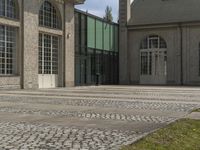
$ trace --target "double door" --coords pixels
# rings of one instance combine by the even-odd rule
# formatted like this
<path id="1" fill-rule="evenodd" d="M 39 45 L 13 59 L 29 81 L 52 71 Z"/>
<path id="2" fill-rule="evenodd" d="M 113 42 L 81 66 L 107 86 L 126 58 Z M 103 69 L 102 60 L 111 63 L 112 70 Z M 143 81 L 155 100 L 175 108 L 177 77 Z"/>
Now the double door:
<path id="1" fill-rule="evenodd" d="M 140 77 L 140 83 L 143 84 L 166 84 L 167 78 L 167 51 L 164 49 L 158 49 L 154 50 L 146 50 L 141 52 L 141 67 L 142 69 Z"/>
<path id="2" fill-rule="evenodd" d="M 58 60 L 59 42 L 59 37 L 51 35 L 40 33 L 39 36 L 39 72 L 38 76 L 39 80 L 39 88 L 54 88 L 58 86 Z"/>
<path id="3" fill-rule="evenodd" d="M 152 72 L 153 80 L 154 84 L 166 84 L 167 72 L 167 58 L 166 51 L 164 51 L 158 50 L 160 51 L 155 51 L 151 54 L 153 54 L 152 57 Z"/>

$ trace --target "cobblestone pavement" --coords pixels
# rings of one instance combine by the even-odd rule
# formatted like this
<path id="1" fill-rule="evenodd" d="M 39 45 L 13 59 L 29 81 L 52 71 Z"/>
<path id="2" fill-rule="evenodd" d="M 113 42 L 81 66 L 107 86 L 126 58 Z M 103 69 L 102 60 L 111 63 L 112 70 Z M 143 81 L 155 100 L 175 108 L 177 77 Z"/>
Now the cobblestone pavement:
<path id="1" fill-rule="evenodd" d="M 175 120 L 183 117 L 193 110 L 200 107 L 200 88 L 163 87 L 111 86 L 102 86 L 98 87 L 83 87 L 56 89 L 30 91 L 22 90 L 0 90 L 0 150 L 9 149 L 16 150 L 20 149 L 27 150 L 75 150 L 118 150 L 123 145 L 129 144 L 144 136 L 148 133 L 156 129 L 164 126 Z"/>

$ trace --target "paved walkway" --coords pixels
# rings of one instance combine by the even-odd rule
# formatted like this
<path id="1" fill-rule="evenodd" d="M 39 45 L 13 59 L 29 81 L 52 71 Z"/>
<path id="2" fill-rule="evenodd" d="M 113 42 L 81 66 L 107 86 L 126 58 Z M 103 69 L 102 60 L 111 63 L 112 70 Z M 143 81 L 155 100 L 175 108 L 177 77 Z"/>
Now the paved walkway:
<path id="1" fill-rule="evenodd" d="M 177 119 L 184 117 L 192 110 L 200 107 L 200 88 L 162 87 L 125 86 L 124 86 L 101 86 L 97 87 L 84 87 L 53 89 L 32 91 L 22 90 L 0 90 L 0 149 L 31 149 L 35 150 L 39 149 L 46 150 L 102 150 L 118 150 L 123 145 L 130 144 L 139 138 L 156 129 L 164 126 Z"/>

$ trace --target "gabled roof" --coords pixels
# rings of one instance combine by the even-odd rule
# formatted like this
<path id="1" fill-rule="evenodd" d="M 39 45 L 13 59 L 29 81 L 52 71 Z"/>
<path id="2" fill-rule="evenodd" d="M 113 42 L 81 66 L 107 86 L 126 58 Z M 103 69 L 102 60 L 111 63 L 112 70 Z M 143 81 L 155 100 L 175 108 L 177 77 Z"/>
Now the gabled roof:
<path id="1" fill-rule="evenodd" d="M 183 22 L 187 22 L 200 21 L 200 0 L 134 0 L 134 1 L 131 5 L 131 19 L 130 19 L 128 24 L 131 25 L 138 25 L 155 24 L 172 23 Z"/>

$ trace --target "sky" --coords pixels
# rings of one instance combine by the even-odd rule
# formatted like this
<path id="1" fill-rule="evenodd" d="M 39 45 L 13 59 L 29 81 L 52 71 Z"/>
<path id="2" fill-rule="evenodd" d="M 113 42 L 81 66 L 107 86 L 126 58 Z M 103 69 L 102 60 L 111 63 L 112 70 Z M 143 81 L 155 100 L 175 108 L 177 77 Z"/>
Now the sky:
<path id="1" fill-rule="evenodd" d="M 88 13 L 99 16 L 99 17 L 103 17 L 105 14 L 105 10 L 106 6 L 111 6 L 112 8 L 113 16 L 115 23 L 118 19 L 118 6 L 119 0 L 86 0 L 85 4 L 81 5 L 77 5 L 76 8 L 77 8 L 84 11 L 88 11 Z"/>

